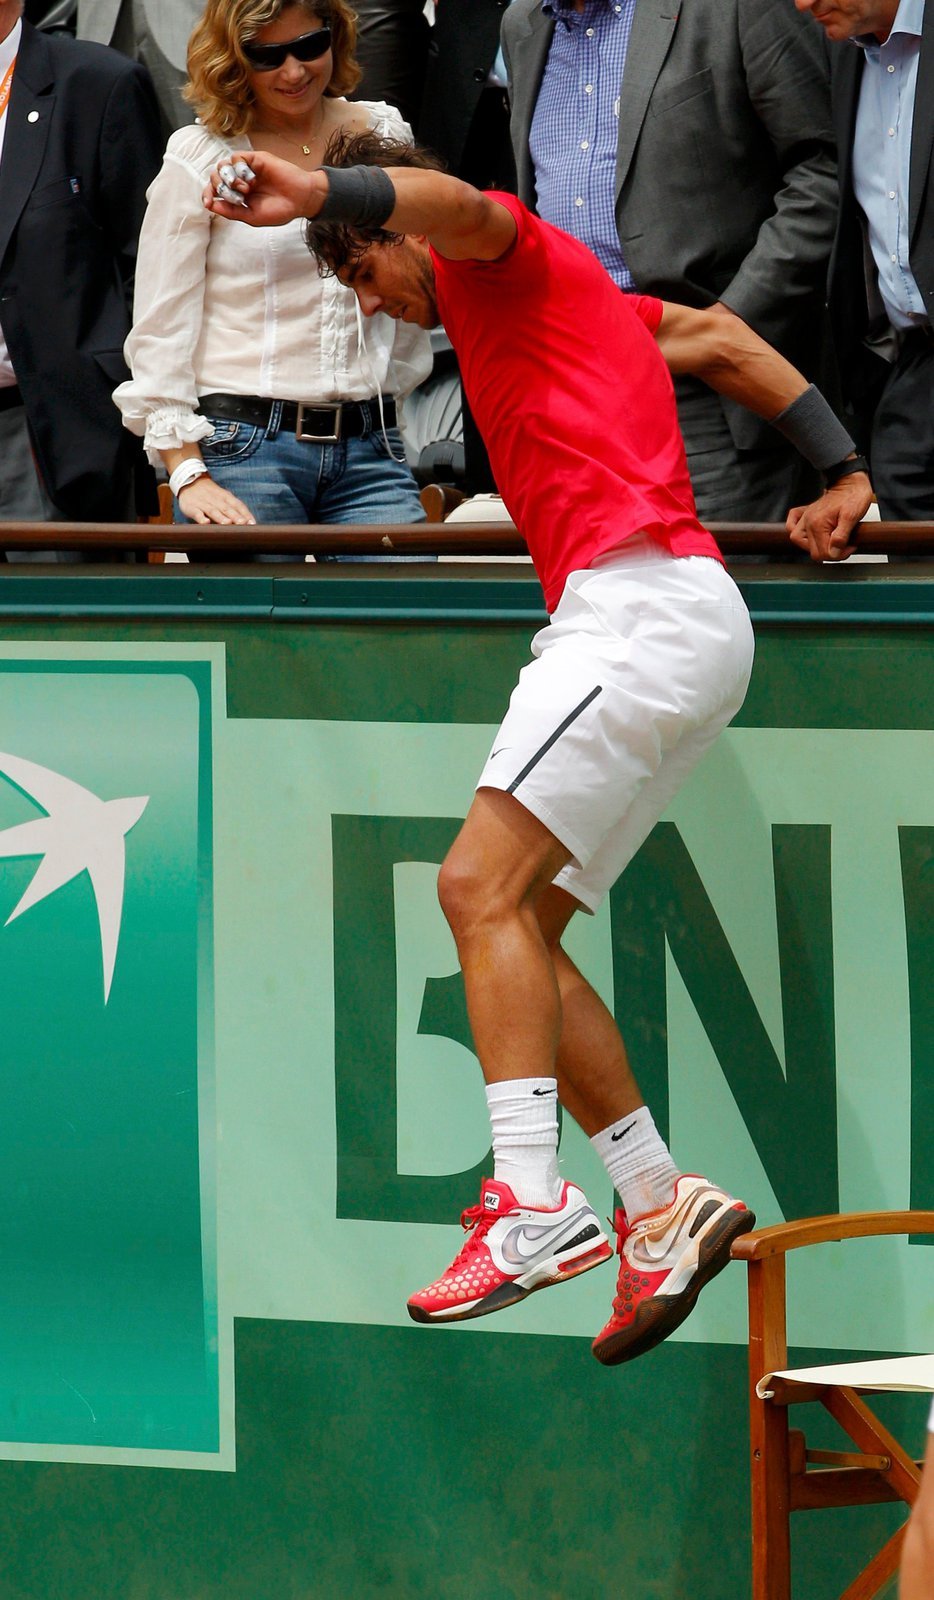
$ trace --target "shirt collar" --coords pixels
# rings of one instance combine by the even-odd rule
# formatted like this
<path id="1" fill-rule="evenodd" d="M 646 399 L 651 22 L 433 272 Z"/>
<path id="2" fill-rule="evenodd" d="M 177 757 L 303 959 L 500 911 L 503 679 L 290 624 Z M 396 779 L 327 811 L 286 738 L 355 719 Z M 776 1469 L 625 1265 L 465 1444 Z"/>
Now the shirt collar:
<path id="1" fill-rule="evenodd" d="M 891 40 L 896 34 L 920 38 L 922 34 L 925 4 L 925 0 L 900 0 L 889 37 Z M 874 34 L 855 36 L 852 42 L 864 50 L 881 48 L 878 40 Z"/>
<path id="2" fill-rule="evenodd" d="M 18 19 L 10 33 L 0 44 L 0 79 L 4 74 L 18 53 L 22 32 L 22 20 Z"/>
<path id="3" fill-rule="evenodd" d="M 566 28 L 570 28 L 581 14 L 576 11 L 573 0 L 543 0 L 542 7 L 543 14 L 555 21 L 562 21 Z M 607 12 L 613 20 L 619 20 L 620 15 L 611 0 L 588 0 L 588 4 L 595 4 Z"/>

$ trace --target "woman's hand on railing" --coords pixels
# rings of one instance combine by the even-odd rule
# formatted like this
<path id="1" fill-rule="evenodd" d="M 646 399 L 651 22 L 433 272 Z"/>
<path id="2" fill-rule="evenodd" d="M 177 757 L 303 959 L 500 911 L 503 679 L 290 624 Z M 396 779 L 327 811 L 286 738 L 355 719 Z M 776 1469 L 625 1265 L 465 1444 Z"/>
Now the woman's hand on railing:
<path id="1" fill-rule="evenodd" d="M 239 499 L 216 483 L 207 475 L 202 475 L 181 490 L 177 498 L 180 509 L 189 520 L 197 524 L 256 525 L 256 518 Z"/>
<path id="2" fill-rule="evenodd" d="M 811 504 L 794 508 L 787 514 L 786 527 L 791 541 L 810 554 L 813 561 L 840 561 L 852 554 L 856 547 L 850 537 L 871 505 L 873 496 L 870 480 L 865 473 L 857 472 L 841 478 Z"/>

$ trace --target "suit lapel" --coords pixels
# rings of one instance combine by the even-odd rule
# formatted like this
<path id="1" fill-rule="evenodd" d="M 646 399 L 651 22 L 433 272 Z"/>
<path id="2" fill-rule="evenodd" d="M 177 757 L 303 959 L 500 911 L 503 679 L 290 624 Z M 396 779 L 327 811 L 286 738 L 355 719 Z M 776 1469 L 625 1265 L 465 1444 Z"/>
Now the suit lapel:
<path id="1" fill-rule="evenodd" d="M 616 195 L 617 201 L 625 182 L 653 89 L 672 42 L 680 13 L 681 0 L 637 0 L 635 7 L 620 96 L 618 146 L 616 172 Z"/>
<path id="2" fill-rule="evenodd" d="M 833 118 L 838 150 L 840 194 L 846 201 L 852 190 L 853 148 L 860 87 L 865 57 L 863 51 L 846 40 L 833 45 L 831 58 Z"/>
<path id="3" fill-rule="evenodd" d="M 934 144 L 934 9 L 926 7 L 914 101 L 909 186 L 909 245 L 913 244 L 921 216 Z"/>
<path id="4" fill-rule="evenodd" d="M 520 194 L 530 196 L 534 194 L 534 178 L 529 151 L 529 133 L 554 30 L 554 22 L 543 14 L 540 3 L 536 3 L 517 23 L 510 53 L 513 74 L 510 90 L 512 125 L 520 131 L 521 141 L 516 150 Z"/>
<path id="5" fill-rule="evenodd" d="M 0 258 L 1 262 L 40 171 L 46 147 L 55 97 L 51 90 L 52 76 L 46 42 L 25 22 L 13 80 L 0 167 Z"/>
<path id="6" fill-rule="evenodd" d="M 554 22 L 543 14 L 540 4 L 536 4 L 517 24 L 511 54 L 515 70 L 510 92 L 513 114 L 523 127 L 530 127 L 554 30 Z"/>

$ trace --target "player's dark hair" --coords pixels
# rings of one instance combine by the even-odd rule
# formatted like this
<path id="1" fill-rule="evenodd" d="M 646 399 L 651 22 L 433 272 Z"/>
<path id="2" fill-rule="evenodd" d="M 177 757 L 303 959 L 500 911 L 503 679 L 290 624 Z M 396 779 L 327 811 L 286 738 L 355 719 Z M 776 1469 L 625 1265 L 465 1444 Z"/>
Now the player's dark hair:
<path id="1" fill-rule="evenodd" d="M 427 170 L 444 171 L 444 163 L 430 151 L 409 141 L 382 136 L 371 130 L 360 132 L 340 130 L 332 136 L 325 151 L 323 165 L 338 168 L 361 166 L 413 168 Z M 363 227 L 345 222 L 311 219 L 305 225 L 305 241 L 316 260 L 320 276 L 335 275 L 341 269 L 355 264 L 373 244 L 398 244 L 403 236 L 380 227 Z"/>

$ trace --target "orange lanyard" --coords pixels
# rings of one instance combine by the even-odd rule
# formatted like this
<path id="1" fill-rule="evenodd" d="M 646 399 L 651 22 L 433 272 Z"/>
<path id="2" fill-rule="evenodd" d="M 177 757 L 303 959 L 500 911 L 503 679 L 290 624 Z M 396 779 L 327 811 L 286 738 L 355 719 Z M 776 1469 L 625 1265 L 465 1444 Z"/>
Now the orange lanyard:
<path id="1" fill-rule="evenodd" d="M 0 117 L 2 117 L 7 107 L 10 98 L 13 74 L 16 62 L 16 58 L 14 58 L 6 72 L 0 85 Z"/>

